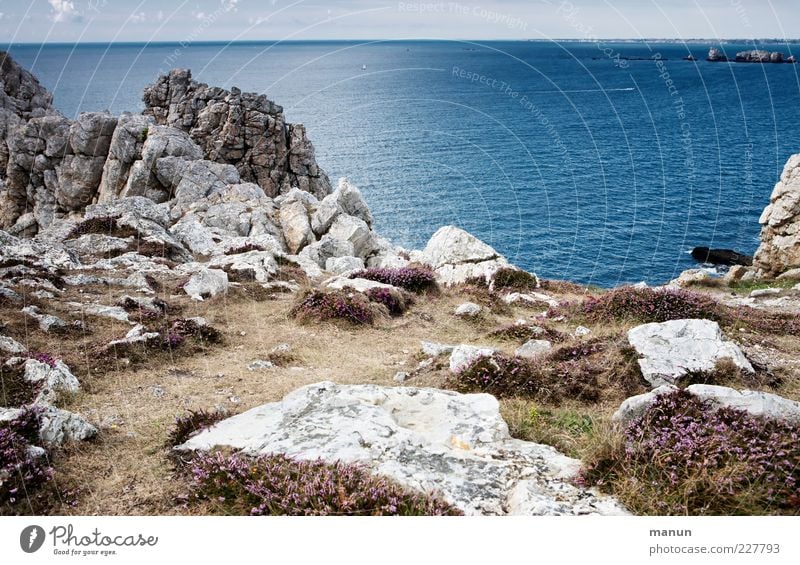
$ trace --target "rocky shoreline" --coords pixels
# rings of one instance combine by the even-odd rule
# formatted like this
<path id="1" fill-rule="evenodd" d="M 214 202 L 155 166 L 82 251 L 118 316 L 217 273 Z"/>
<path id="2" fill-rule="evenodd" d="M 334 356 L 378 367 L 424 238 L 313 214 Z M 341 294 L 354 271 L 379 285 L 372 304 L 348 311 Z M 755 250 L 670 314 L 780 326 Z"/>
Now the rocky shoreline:
<path id="1" fill-rule="evenodd" d="M 621 514 L 652 511 L 617 482 L 610 491 L 596 461 L 567 456 L 533 434 L 544 412 L 573 401 L 609 425 L 618 438 L 653 418 L 653 407 L 683 393 L 702 405 L 704 419 L 732 410 L 750 426 L 783 426 L 790 431 L 800 425 L 800 353 L 791 338 L 800 326 L 800 261 L 800 155 L 791 157 L 762 217 L 762 242 L 751 266 L 735 265 L 724 281 L 711 281 L 692 270 L 663 288 L 627 287 L 601 293 L 561 281 L 545 281 L 512 265 L 492 247 L 454 226 L 441 227 L 421 251 L 398 248 L 374 231 L 372 215 L 358 188 L 343 178 L 334 187 L 317 163 L 303 125 L 286 123 L 281 107 L 261 95 L 198 84 L 187 70 L 174 70 L 145 89 L 143 114 L 85 113 L 71 122 L 52 108 L 52 95 L 6 54 L 0 54 L 0 230 L 0 362 L 5 393 L 0 404 L 0 508 L 4 513 L 35 512 L 37 507 L 8 480 L 24 467 L 27 486 L 49 483 L 48 457 L 91 469 L 109 448 L 123 461 L 127 451 L 155 457 L 155 483 L 166 483 L 168 460 L 188 458 L 194 466 L 195 501 L 207 512 L 218 511 L 197 479 L 212 465 L 239 466 L 214 454 L 222 447 L 246 456 L 358 466 L 377 479 L 387 478 L 413 496 L 434 496 L 425 508 L 469 514 Z M 146 418 L 162 402 L 187 431 L 162 454 L 165 422 L 146 434 L 139 427 L 120 436 L 121 412 L 104 413 L 119 402 L 138 403 L 134 418 Z M 192 407 L 222 386 L 226 407 L 240 413 L 187 418 L 176 406 Z M 252 360 L 262 341 L 249 342 L 253 323 L 267 342 L 289 336 Z M 527 413 L 510 426 L 503 417 L 521 401 Z M 104 488 L 97 472 L 93 489 L 121 497 L 118 483 Z M 240 496 L 266 512 L 262 493 L 248 492 Z M 761 284 L 745 297 L 731 297 L 722 283 L 735 290 Z M 781 468 L 773 472 L 788 486 L 797 477 Z M 200 386 L 184 382 L 197 371 L 206 374 Z M 781 500 L 780 512 L 796 511 L 792 500 Z M 235 380 L 226 373 L 249 357 Z M 148 380 L 133 391 L 125 386 L 144 375 Z M 138 446 L 138 434 L 162 439 Z M 220 372 L 199 367 L 220 362 Z M 181 394 L 165 392 L 165 379 Z M 163 500 L 147 508 L 164 512 Z M 303 367 L 303 355 L 319 361 Z M 90 444 L 69 455 L 80 441 Z"/>

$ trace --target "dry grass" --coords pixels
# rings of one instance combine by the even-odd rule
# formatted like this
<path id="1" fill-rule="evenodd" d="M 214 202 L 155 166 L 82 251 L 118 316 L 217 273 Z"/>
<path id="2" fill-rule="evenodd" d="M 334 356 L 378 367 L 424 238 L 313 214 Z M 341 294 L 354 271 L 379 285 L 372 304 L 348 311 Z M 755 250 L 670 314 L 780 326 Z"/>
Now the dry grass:
<path id="1" fill-rule="evenodd" d="M 115 304 L 126 291 L 115 287 L 88 286 L 80 296 L 70 287 L 59 300 L 40 304 L 43 310 L 68 320 L 82 319 L 89 329 L 66 340 L 40 332 L 32 321 L 19 315 L 19 306 L 0 306 L 7 333 L 30 348 L 65 359 L 83 385 L 83 392 L 67 400 L 63 406 L 80 413 L 99 426 L 101 434 L 95 442 L 71 446 L 56 461 L 56 486 L 62 495 L 49 512 L 56 514 L 92 515 L 171 514 L 204 512 L 203 508 L 185 509 L 175 504 L 175 496 L 185 493 L 186 483 L 175 476 L 165 444 L 176 419 L 191 410 L 223 409 L 235 414 L 278 399 L 298 387 L 327 379 L 340 383 L 394 385 L 393 376 L 398 370 L 415 374 L 407 385 L 443 387 L 448 373 L 441 363 L 416 373 L 421 340 L 493 346 L 512 354 L 517 344 L 506 337 L 489 335 L 490 330 L 512 324 L 521 317 L 532 325 L 543 325 L 536 310 L 507 305 L 483 289 L 461 287 L 418 301 L 403 317 L 383 319 L 373 327 L 347 327 L 332 323 L 302 324 L 288 317 L 296 296 L 247 283 L 234 288 L 228 295 L 197 303 L 174 291 L 176 281 L 159 281 L 162 291 L 159 296 L 186 317 L 202 316 L 223 333 L 224 344 L 181 352 L 165 352 L 140 359 L 96 358 L 97 346 L 124 334 L 131 325 L 106 319 L 71 315 L 62 305 L 71 300 Z M 502 400 L 502 410 L 515 437 L 552 444 L 572 456 L 581 457 L 614 438 L 609 431 L 610 416 L 623 398 L 625 387 L 617 387 L 591 406 L 570 401 L 554 406 L 516 399 Z M 741 335 L 750 347 L 761 346 L 764 357 L 782 359 L 777 368 L 784 378 L 778 393 L 800 399 L 800 343 L 788 336 L 772 336 L 769 344 L 761 345 L 759 336 Z M 468 299 L 490 307 L 479 324 L 454 317 L 454 308 Z M 629 326 L 613 322 L 592 325 L 592 339 L 617 340 Z M 547 292 L 560 300 L 574 299 L 586 290 L 579 286 L 550 283 Z M 573 341 L 574 322 L 547 320 L 547 327 Z M 255 359 L 272 359 L 277 367 L 253 372 L 246 367 Z M 291 350 L 278 358 L 273 348 L 287 343 Z M 618 359 L 609 357 L 609 376 Z"/>

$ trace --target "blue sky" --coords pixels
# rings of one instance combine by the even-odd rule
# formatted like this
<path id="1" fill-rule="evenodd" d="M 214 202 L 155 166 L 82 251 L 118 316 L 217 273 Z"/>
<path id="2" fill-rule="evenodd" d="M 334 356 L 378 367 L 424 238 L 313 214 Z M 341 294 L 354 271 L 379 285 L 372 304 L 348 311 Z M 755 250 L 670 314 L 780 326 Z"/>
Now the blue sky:
<path id="1" fill-rule="evenodd" d="M 797 37 L 800 21 L 796 0 L 503 0 L 463 1 L 300 0 L 0 0 L 0 34 L 4 42 L 145 41 L 187 41 L 284 39 L 451 38 L 481 39 L 667 37 L 680 38 Z"/>

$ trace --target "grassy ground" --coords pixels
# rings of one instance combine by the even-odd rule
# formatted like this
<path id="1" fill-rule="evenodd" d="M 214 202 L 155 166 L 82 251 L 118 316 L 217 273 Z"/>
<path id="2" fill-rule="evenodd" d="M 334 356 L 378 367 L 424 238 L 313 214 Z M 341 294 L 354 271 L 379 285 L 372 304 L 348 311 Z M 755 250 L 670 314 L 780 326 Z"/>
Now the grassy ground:
<path id="1" fill-rule="evenodd" d="M 131 325 L 100 318 L 86 318 L 89 331 L 78 331 L 66 339 L 44 333 L 18 314 L 18 307 L 0 311 L 8 321 L 6 331 L 31 349 L 64 358 L 83 385 L 83 391 L 62 403 L 65 408 L 81 413 L 101 429 L 97 441 L 68 447 L 55 461 L 57 495 L 51 514 L 106 515 L 203 513 L 207 508 L 183 508 L 174 500 L 187 489 L 184 481 L 176 479 L 165 443 L 176 417 L 198 409 L 224 409 L 234 414 L 279 399 L 297 387 L 324 380 L 346 383 L 396 385 L 392 378 L 397 371 L 413 372 L 421 358 L 420 340 L 491 345 L 511 354 L 522 341 L 491 335 L 491 331 L 522 319 L 538 325 L 546 307 L 506 307 L 476 289 L 453 289 L 421 299 L 402 317 L 384 320 L 374 327 L 349 327 L 333 323 L 301 324 L 288 316 L 296 298 L 290 294 L 269 294 L 251 287 L 197 304 L 166 286 L 162 296 L 180 317 L 202 316 L 223 333 L 223 344 L 155 352 L 128 358 L 97 353 L 108 340 L 124 335 Z M 501 401 L 502 411 L 514 437 L 550 444 L 574 457 L 586 457 L 613 434 L 609 418 L 628 394 L 638 391 L 611 385 L 615 364 L 599 378 L 604 391 L 596 401 L 547 403 L 510 396 Z M 792 398 L 800 399 L 800 344 L 793 336 L 770 336 L 750 333 L 737 336 L 747 349 L 767 359 L 784 380 L 777 392 Z M 444 360 L 406 381 L 409 386 L 447 387 L 449 377 Z M 266 359 L 279 344 L 289 344 L 292 356 L 283 366 L 257 371 L 247 370 L 251 360 Z M 593 324 L 589 338 L 619 342 L 630 324 L 611 321 Z M 452 314 L 456 306 L 468 299 L 491 306 L 477 320 L 462 320 Z M 105 304 L 112 304 L 125 293 L 103 287 L 83 288 L 82 301 L 87 302 L 87 294 Z M 547 321 L 547 326 L 564 335 L 567 344 L 581 342 L 574 336 L 575 320 Z M 580 289 L 553 284 L 547 292 L 561 300 L 578 300 Z M 48 302 L 47 311 L 70 319 L 69 313 Z M 643 380 L 635 385 L 645 391 Z"/>

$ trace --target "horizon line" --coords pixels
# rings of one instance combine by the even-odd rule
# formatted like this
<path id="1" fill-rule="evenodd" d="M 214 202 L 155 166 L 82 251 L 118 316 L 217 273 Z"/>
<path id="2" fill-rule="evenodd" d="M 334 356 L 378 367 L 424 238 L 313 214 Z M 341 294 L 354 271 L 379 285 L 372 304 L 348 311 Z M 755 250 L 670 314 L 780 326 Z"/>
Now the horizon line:
<path id="1" fill-rule="evenodd" d="M 195 41 L 175 40 L 160 40 L 156 41 L 140 40 L 112 41 L 53 41 L 35 42 L 27 41 L 7 43 L 6 46 L 50 46 L 66 45 L 70 46 L 115 45 L 191 45 L 289 43 L 337 43 L 426 42 L 466 42 L 470 43 L 491 42 L 522 43 L 530 42 L 545 43 L 557 43 L 561 42 L 584 43 L 618 42 L 625 43 L 647 43 L 668 42 L 680 44 L 713 43 L 782 43 L 789 44 L 800 43 L 800 38 L 785 38 L 771 37 L 749 38 L 736 37 L 720 38 L 705 38 L 701 37 L 683 38 L 664 37 L 638 38 L 613 37 L 605 38 L 584 38 L 566 37 L 545 39 L 541 38 L 524 38 L 508 39 L 498 38 L 486 39 L 464 38 L 378 38 L 364 39 L 342 38 L 288 39 L 210 40 Z"/>

